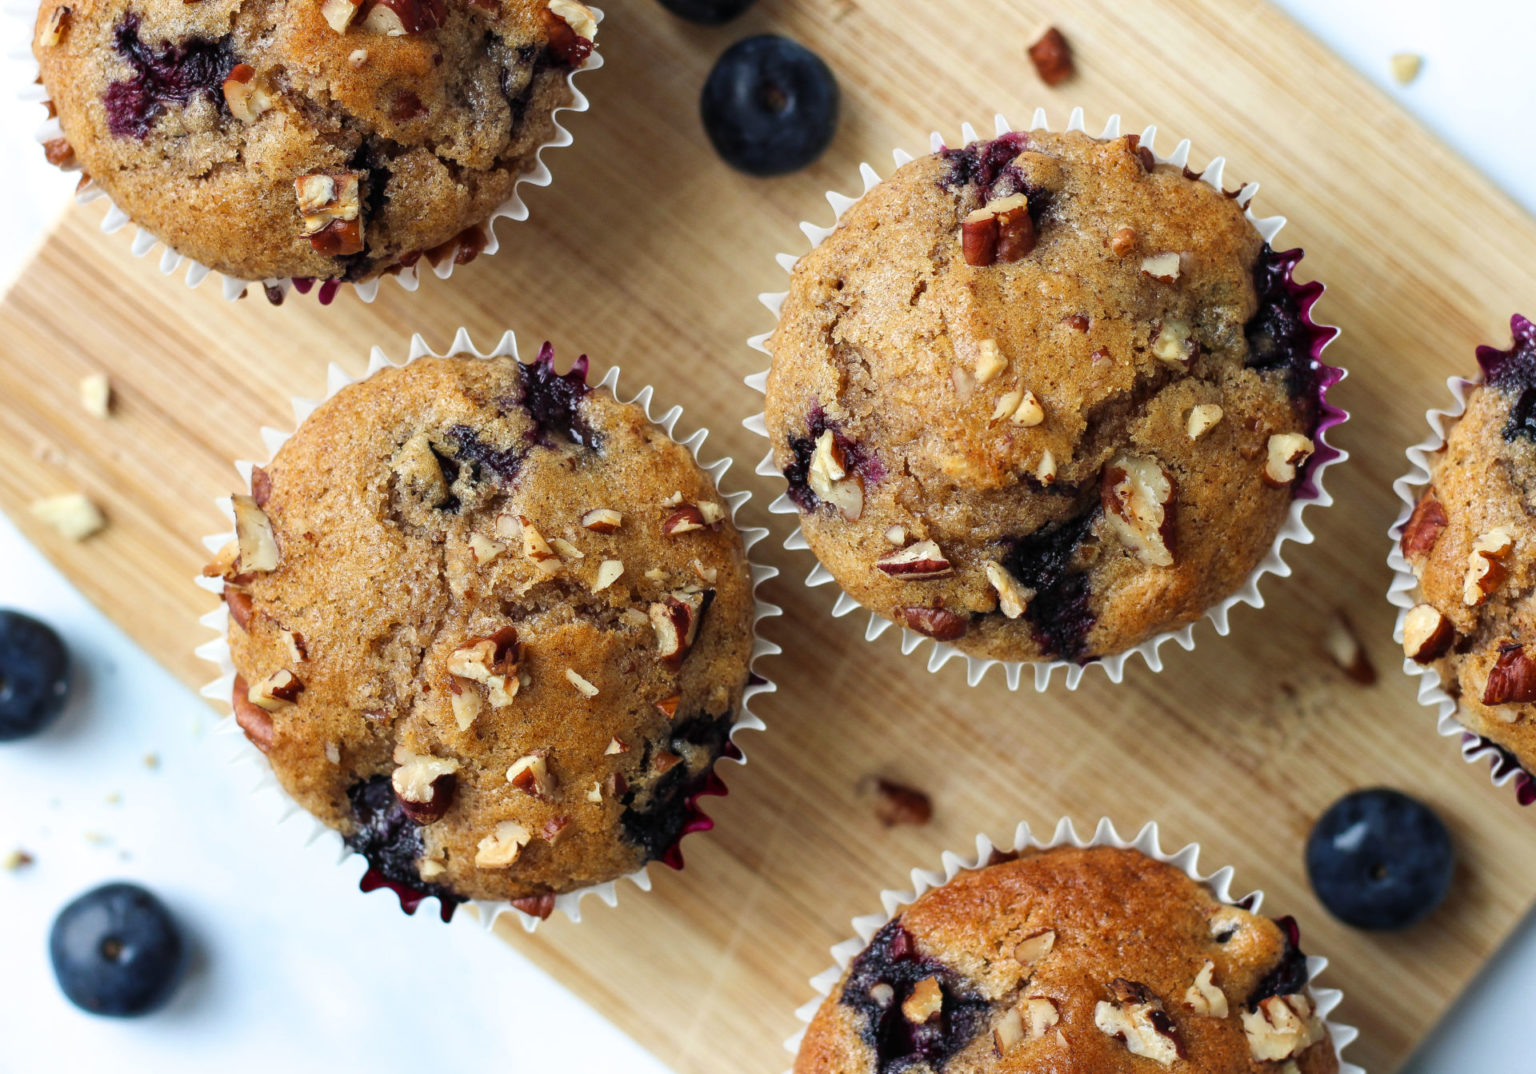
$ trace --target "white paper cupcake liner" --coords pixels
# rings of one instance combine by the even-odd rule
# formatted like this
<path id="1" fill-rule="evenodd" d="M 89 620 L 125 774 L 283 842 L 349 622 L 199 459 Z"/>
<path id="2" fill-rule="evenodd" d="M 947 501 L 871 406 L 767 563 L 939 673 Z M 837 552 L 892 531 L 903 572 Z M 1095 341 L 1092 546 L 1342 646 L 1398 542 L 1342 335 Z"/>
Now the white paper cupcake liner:
<path id="1" fill-rule="evenodd" d="M 160 247 L 159 270 L 167 276 L 186 266 L 185 283 L 194 289 L 212 274 L 219 278 L 224 299 L 235 300 L 243 297 L 252 285 L 262 289 L 273 304 L 280 304 L 292 289 L 304 294 L 314 289 L 321 304 L 329 304 L 343 288 L 350 288 L 363 302 L 370 303 L 376 298 L 382 280 L 391 275 L 403 290 L 410 292 L 418 289 L 424 265 L 442 280 L 452 275 L 462 246 L 456 236 L 452 250 L 438 255 L 434 263 L 424 251 L 412 265 L 356 283 L 328 279 L 291 277 L 248 280 L 221 273 L 177 251 L 142 226 L 138 226 L 130 250 L 134 257 L 143 257 Z M 571 101 L 554 109 L 552 135 L 533 151 L 533 165 L 516 179 L 511 195 L 478 225 L 485 234 L 485 243 L 474 256 L 493 256 L 501 246 L 494 224 L 499 220 L 526 221 L 530 212 L 520 193 L 521 186 L 549 186 L 554 176 L 543 159 L 544 151 L 571 145 L 575 139 L 559 120 L 560 112 L 587 112 L 590 102 L 575 84 L 575 76 L 604 66 L 602 53 L 594 48 L 582 65 L 565 75 Z M 104 198 L 108 206 L 100 228 L 110 235 L 135 222 L 93 181 L 84 181 L 75 193 L 75 200 L 82 205 Z M 64 136 L 58 117 L 50 117 L 36 130 L 35 137 L 39 145 Z M 21 91 L 21 100 L 46 105 L 50 99 L 39 78 Z M 600 8 L 589 8 L 600 25 L 605 15 Z M 82 169 L 77 161 L 60 169 L 71 172 Z M 31 58 L 29 37 L 20 55 Z M 35 60 L 31 69 L 38 72 Z"/>
<path id="2" fill-rule="evenodd" d="M 949 882 L 961 872 L 986 866 L 995 850 L 1013 853 L 1067 846 L 1084 848 L 1104 846 L 1136 850 L 1153 859 L 1177 868 L 1212 892 L 1219 901 L 1258 913 L 1264 894 L 1256 890 L 1244 896 L 1234 896 L 1231 887 L 1234 871 L 1230 865 L 1205 874 L 1198 868 L 1199 843 L 1191 843 L 1171 853 L 1161 849 L 1158 824 L 1149 822 L 1130 840 L 1121 836 L 1108 818 L 1101 818 L 1089 837 L 1080 836 L 1070 818 L 1062 818 L 1048 837 L 1037 836 L 1026 822 L 1019 823 L 1011 844 L 997 845 L 986 834 L 977 835 L 972 857 L 945 851 L 938 870 L 912 869 L 910 890 L 887 889 L 879 895 L 885 912 L 856 917 L 852 922 L 854 936 L 830 948 L 834 964 L 810 980 L 817 997 L 797 1010 L 796 1017 L 805 1025 L 784 1043 L 786 1050 L 797 1055 L 806 1030 L 827 997 L 831 995 L 853 959 L 867 947 L 875 933 L 926 892 Z M 1325 1021 L 1340 1064 L 1338 1074 L 1365 1074 L 1364 1069 L 1343 1059 L 1343 1050 L 1359 1036 L 1356 1028 L 1329 1019 L 1344 997 L 1339 989 L 1315 987 L 1315 981 L 1329 964 L 1325 957 L 1307 956 L 1309 987 L 1317 1015 Z"/>
<path id="3" fill-rule="evenodd" d="M 1446 382 L 1453 401 L 1446 409 L 1432 409 L 1425 414 L 1432 433 L 1405 452 L 1410 468 L 1408 473 L 1394 481 L 1393 488 L 1402 503 L 1398 515 L 1388 532 L 1393 544 L 1387 560 L 1394 574 L 1386 597 L 1398 609 L 1393 638 L 1401 645 L 1406 612 L 1418 603 L 1419 583 L 1400 547 L 1403 530 L 1431 476 L 1430 458 L 1443 448 L 1449 428 L 1464 414 L 1469 392 L 1480 385 L 1481 381 L 1452 377 Z M 1520 805 L 1536 803 L 1536 780 L 1495 744 L 1457 721 L 1458 703 L 1442 686 L 1438 671 L 1404 657 L 1403 672 L 1418 678 L 1418 702 L 1436 712 L 1439 735 L 1460 740 L 1461 755 L 1468 764 L 1488 763 L 1492 782 L 1498 787 L 1513 783 Z"/>
<path id="4" fill-rule="evenodd" d="M 761 637 L 760 623 L 783 612 L 757 595 L 762 583 L 778 574 L 777 568 L 750 562 L 750 550 L 769 533 L 765 528 L 737 526 L 748 554 L 754 600 L 752 653 L 749 662 L 750 675 L 737 720 L 728 734 L 735 756 L 728 751 L 717 760 L 714 771 L 728 759 L 745 766 L 747 757 L 738 740 L 742 731 L 764 731 L 767 725 L 750 710 L 755 697 L 776 691 L 776 685 L 758 673 L 760 659 L 782 652 L 778 645 Z M 470 355 L 483 359 L 509 357 L 520 361 L 514 334 L 508 330 L 492 350 L 483 353 L 475 347 L 466 329 L 460 328 L 446 351 L 433 351 L 418 334 L 412 337 L 406 362 L 393 363 L 378 346 L 371 349 L 367 371 L 356 380 L 335 363 L 328 366 L 326 392 L 322 400 L 293 398 L 295 428 L 315 410 L 342 389 L 384 369 L 402 366 L 419 358 Z M 675 405 L 657 417 L 652 414 L 653 388 L 647 385 L 627 401 L 618 396 L 619 367 L 613 365 L 592 390 L 608 390 L 616 398 L 640 407 L 647 417 L 683 447 L 708 474 L 730 510 L 733 524 L 752 494 L 747 491 L 726 492 L 720 485 L 733 460 L 727 456 L 706 464 L 699 456 L 709 430 L 700 428 L 685 439 L 677 440 L 674 431 L 683 410 Z M 222 597 L 219 606 L 199 619 L 218 636 L 197 647 L 194 654 L 218 667 L 218 676 L 199 693 L 229 711 L 235 671 L 227 638 L 228 614 L 222 599 L 224 579 L 197 577 L 197 585 Z M 232 718 L 220 722 L 219 731 L 236 737 L 241 746 L 231 760 L 255 765 L 261 775 L 256 789 L 276 793 L 288 806 L 283 818 L 300 813 L 312 821 L 307 841 L 335 837 L 343 863 L 354 856 L 337 832 L 309 815 L 281 788 L 263 754 L 247 741 Z M 581 902 L 592 895 L 611 907 L 617 904 L 619 879 L 556 895 L 553 908 L 575 922 L 581 921 Z M 515 915 L 526 931 L 533 932 L 543 920 L 503 901 L 469 900 L 487 930 L 504 914 Z M 227 532 L 203 538 L 208 551 L 215 554 L 235 539 L 231 498 L 224 496 L 215 501 L 232 526 Z M 271 459 L 293 433 L 264 426 L 260 432 Z M 649 864 L 624 878 L 642 890 L 650 890 Z M 713 828 L 713 822 L 695 806 L 698 817 L 679 837 Z M 254 462 L 238 461 L 233 465 L 248 487 Z M 708 787 L 694 798 L 726 794 L 722 784 Z M 414 913 L 416 906 L 401 904 L 407 913 Z"/>
<path id="5" fill-rule="evenodd" d="M 1337 328 L 1313 322 L 1309 313 L 1323 289 L 1319 283 L 1300 303 L 1305 323 L 1325 334 L 1311 355 L 1319 364 L 1319 422 L 1313 438 L 1317 447 L 1301 479 L 1286 518 L 1268 554 L 1250 574 L 1240 589 L 1202 614 L 1220 636 L 1230 633 L 1229 614 L 1238 605 L 1265 606 L 1259 583 L 1266 576 L 1288 577 L 1293 571 L 1283 557 L 1286 542 L 1307 545 L 1315 538 L 1302 517 L 1308 506 L 1327 507 L 1334 500 L 1322 485 L 1325 470 L 1347 459 L 1349 454 L 1331 443 L 1326 433 L 1347 419 L 1347 413 L 1327 401 L 1327 391 L 1345 377 L 1345 370 L 1321 362 L 1320 355 L 1337 335 Z M 1173 641 L 1187 651 L 1194 647 L 1195 622 L 1161 634 L 1131 648 L 1081 665 L 1070 661 L 1005 661 L 971 656 L 949 643 L 936 641 L 905 627 L 900 628 L 902 653 L 909 654 L 926 642 L 934 641 L 926 666 L 933 673 L 955 658 L 964 659 L 968 685 L 976 686 L 994 666 L 1002 669 L 1009 689 L 1018 690 L 1026 667 L 1032 669 L 1034 689 L 1044 691 L 1058 669 L 1064 672 L 1066 689 L 1076 689 L 1089 667 L 1099 667 L 1115 684 L 1123 680 L 1127 660 L 1138 654 L 1154 672 L 1163 670 L 1162 646 Z M 802 221 L 800 227 L 814 249 L 833 233 L 844 213 L 883 178 L 870 164 L 859 165 L 864 189 L 852 196 L 830 191 L 825 195 L 836 217 L 830 227 Z M 1283 216 L 1257 218 L 1249 206 L 1260 185 L 1250 182 L 1243 186 L 1235 198 L 1266 243 L 1271 244 L 1287 221 Z M 1185 168 L 1192 143 L 1183 139 L 1167 157 L 1155 151 L 1156 126 L 1149 126 L 1140 134 L 1140 145 L 1152 151 L 1158 162 Z M 870 611 L 864 639 L 872 642 L 896 625 L 891 621 Z M 1221 191 L 1225 159 L 1217 156 L 1207 166 L 1200 179 Z M 831 614 L 840 618 L 862 607 L 841 588 Z M 778 319 L 788 291 L 760 294 L 761 303 Z M 812 587 L 835 582 L 834 575 L 818 562 L 804 581 Z M 756 469 L 758 475 L 783 480 L 770 449 Z M 798 516 L 797 506 L 783 493 L 768 508 L 775 514 Z M 765 414 L 761 412 L 743 422 L 748 430 L 768 438 Z M 811 551 L 799 525 L 785 541 L 785 548 Z M 1109 139 L 1121 136 L 1119 115 L 1111 116 L 1098 138 Z M 1082 108 L 1071 111 L 1066 131 L 1086 132 Z M 772 360 L 766 345 L 772 331 L 749 338 L 748 345 Z M 766 393 L 767 370 L 746 377 L 747 385 L 760 393 Z M 1050 130 L 1045 110 L 1037 108 L 1029 130 Z M 802 255 L 780 253 L 777 262 L 789 274 Z M 993 118 L 997 137 L 1016 129 L 1000 113 Z M 962 125 L 960 146 L 979 140 L 974 127 L 968 123 Z M 916 158 L 899 147 L 892 154 L 897 169 Z M 930 135 L 930 152 L 937 152 L 948 144 L 937 130 Z"/>

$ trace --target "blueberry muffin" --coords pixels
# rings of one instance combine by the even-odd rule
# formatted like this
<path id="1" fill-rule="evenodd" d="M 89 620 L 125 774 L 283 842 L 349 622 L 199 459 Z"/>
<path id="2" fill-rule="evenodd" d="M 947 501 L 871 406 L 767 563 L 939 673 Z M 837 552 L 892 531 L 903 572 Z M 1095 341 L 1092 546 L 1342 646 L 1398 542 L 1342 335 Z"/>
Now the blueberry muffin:
<path id="1" fill-rule="evenodd" d="M 795 1074 L 895 1074 L 906 1071 L 986 1074 L 1147 1072 L 1162 1069 L 1219 1074 L 1333 1074 L 1338 1068 L 1337 1056 L 1308 991 L 1308 974 L 1293 921 L 1272 921 L 1220 902 L 1183 872 L 1127 848 L 1062 849 L 1003 856 L 922 895 L 879 931 L 852 962 L 811 1023 L 794 1064 Z"/>
<path id="2" fill-rule="evenodd" d="M 873 612 L 982 658 L 1088 662 L 1190 622 L 1239 588 L 1269 550 L 1306 476 L 1320 414 L 1320 335 L 1303 312 L 1316 292 L 1290 282 L 1299 253 L 1270 250 L 1237 201 L 1179 168 L 1158 164 L 1133 135 L 1103 142 L 1078 133 L 1033 132 L 941 151 L 903 166 L 847 210 L 833 234 L 797 263 L 770 348 L 765 415 L 774 454 L 812 550 L 847 593 Z"/>
<path id="3" fill-rule="evenodd" d="M 711 478 L 643 412 L 585 384 L 586 359 L 557 376 L 548 345 L 538 359 L 423 358 L 346 388 L 316 410 L 234 502 L 238 539 L 208 570 L 226 581 L 236 718 L 290 795 L 366 857 L 378 878 L 445 899 L 509 899 L 546 914 L 554 895 L 621 877 L 656 859 L 673 860 L 679 838 L 698 824 L 695 798 L 714 789 L 712 764 L 725 753 L 747 682 L 754 608 L 744 545 Z"/>
<path id="4" fill-rule="evenodd" d="M 1528 772 L 1536 763 L 1536 637 L 1536 534 L 1530 521 L 1536 509 L 1536 324 L 1518 315 L 1512 320 L 1513 342 L 1507 351 L 1484 346 L 1476 352 L 1484 382 L 1469 391 L 1465 413 L 1449 429 L 1444 449 L 1429 457 L 1430 478 L 1402 531 L 1399 548 L 1418 583 L 1414 606 L 1402 618 L 1403 643 L 1407 658 L 1436 671 L 1445 690 L 1458 702 L 1460 723 L 1508 753 Z"/>
<path id="5" fill-rule="evenodd" d="M 453 251 L 466 260 L 485 244 L 482 225 L 536 161 L 536 150 L 552 136 L 554 110 L 570 102 L 567 74 L 587 62 L 596 28 L 591 12 L 574 0 L 319 0 L 297 4 L 251 0 L 43 0 L 33 48 L 64 135 L 45 147 L 54 163 L 79 165 L 131 218 L 175 250 L 235 278 L 255 280 L 295 277 L 359 281 Z"/>

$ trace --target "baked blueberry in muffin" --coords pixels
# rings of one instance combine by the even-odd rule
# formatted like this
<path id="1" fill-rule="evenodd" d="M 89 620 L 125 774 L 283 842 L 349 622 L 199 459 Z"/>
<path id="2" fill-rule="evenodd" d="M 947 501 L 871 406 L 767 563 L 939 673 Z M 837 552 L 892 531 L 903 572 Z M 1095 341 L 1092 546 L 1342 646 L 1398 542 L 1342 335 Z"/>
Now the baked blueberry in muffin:
<path id="1" fill-rule="evenodd" d="M 765 416 L 774 453 L 811 548 L 848 594 L 879 615 L 980 657 L 1090 662 L 1189 623 L 1241 587 L 1272 546 L 1296 496 L 1313 494 L 1309 478 L 1327 376 L 1316 356 L 1332 331 L 1313 326 L 1306 313 L 1322 288 L 1291 282 L 1300 253 L 1271 251 L 1237 199 L 1172 165 L 1159 165 L 1134 136 L 1101 141 L 1079 134 L 1035 131 L 940 151 L 906 164 L 847 209 L 834 232 L 796 265 L 770 349 Z"/>
<path id="2" fill-rule="evenodd" d="M 570 102 L 567 74 L 587 62 L 596 25 L 591 12 L 575 0 L 328 0 L 300 3 L 158 0 L 46 1 L 39 12 L 33 50 L 64 135 L 46 147 L 54 163 L 77 164 L 133 219 L 178 252 L 239 279 L 315 278 L 358 282 L 427 257 L 473 257 L 486 242 L 481 226 L 536 161 L 536 150 L 552 136 L 554 110 Z"/>
<path id="3" fill-rule="evenodd" d="M 1227 1074 L 1330 1074 L 1338 1069 L 1336 1053 L 1308 990 L 1308 973 L 1293 920 L 1272 921 L 1218 900 L 1183 872 L 1126 848 L 1064 848 L 1002 856 L 926 892 L 877 932 L 847 969 L 812 1021 L 795 1061 L 795 1074 L 918 1074 L 1067 1071 L 1136 1072 L 1166 1069 Z"/>
<path id="4" fill-rule="evenodd" d="M 706 824 L 694 802 L 719 790 L 713 763 L 734 750 L 728 736 L 741 707 L 752 644 L 753 597 L 744 546 L 708 473 L 637 408 L 585 383 L 586 359 L 559 375 L 547 346 L 538 359 L 422 358 L 347 387 L 314 411 L 234 502 L 238 539 L 209 570 L 225 579 L 236 719 L 289 793 L 371 863 L 370 880 L 444 899 L 508 899 L 547 914 L 554 895 L 612 880 L 659 858 L 677 865 L 680 836 Z"/>

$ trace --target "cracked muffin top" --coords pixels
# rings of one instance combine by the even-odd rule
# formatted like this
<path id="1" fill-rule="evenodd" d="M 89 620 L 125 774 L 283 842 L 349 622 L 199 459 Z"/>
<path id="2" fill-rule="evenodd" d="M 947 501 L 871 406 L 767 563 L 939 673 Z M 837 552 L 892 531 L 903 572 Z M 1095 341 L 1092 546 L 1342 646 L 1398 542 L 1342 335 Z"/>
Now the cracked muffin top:
<path id="1" fill-rule="evenodd" d="M 1313 329 L 1300 303 L 1312 293 L 1289 280 L 1300 254 L 1271 252 L 1236 199 L 1172 165 L 1158 165 L 1134 136 L 1101 142 L 1078 133 L 1035 132 L 940 151 L 903 166 L 847 210 L 832 235 L 797 263 L 770 349 L 766 418 L 776 466 L 784 473 L 810 547 L 849 595 L 880 615 L 978 656 L 1010 660 L 1088 660 L 1115 653 L 1193 620 L 1239 588 L 1271 547 L 1305 472 L 1320 409 Z"/>
<path id="2" fill-rule="evenodd" d="M 1508 753 L 1529 772 L 1536 763 L 1536 610 L 1536 324 L 1516 315 L 1510 349 L 1479 347 L 1477 354 L 1485 382 L 1468 393 L 1465 413 L 1449 428 L 1444 449 L 1429 458 L 1430 479 L 1404 529 L 1400 547 L 1419 584 L 1415 605 L 1403 618 L 1405 656 L 1438 672 L 1443 688 L 1459 702 L 1458 720 Z"/>
<path id="3" fill-rule="evenodd" d="M 587 62 L 596 28 L 590 11 L 573 0 L 334 0 L 295 3 L 260 0 L 43 0 L 33 48 L 64 135 L 45 147 L 53 163 L 79 165 L 131 218 L 175 250 L 240 279 L 316 278 L 361 281 L 424 255 L 472 257 L 485 242 L 481 225 L 535 163 L 535 150 L 552 135 L 554 110 L 570 101 L 567 73 Z"/>
<path id="4" fill-rule="evenodd" d="M 208 570 L 225 578 L 236 719 L 291 795 L 368 859 L 378 880 L 444 899 L 512 899 L 529 912 L 548 913 L 555 894 L 615 879 L 657 858 L 676 862 L 676 842 L 701 822 L 694 800 L 717 789 L 711 767 L 726 752 L 748 678 L 754 606 L 744 546 L 709 475 L 638 408 L 585 385 L 586 359 L 557 376 L 548 345 L 535 363 L 465 357 L 419 359 L 345 388 L 313 413 L 234 501 L 238 539 Z"/>
<path id="5" fill-rule="evenodd" d="M 1183 872 L 1131 850 L 1065 848 L 1002 856 L 923 894 L 883 928 L 852 962 L 811 1023 L 796 1059 L 795 1074 L 1153 1074 L 1159 1070 L 1224 1074 L 1334 1074 L 1337 1056 L 1308 992 L 1306 963 L 1291 920 L 1272 921 L 1220 901 Z"/>

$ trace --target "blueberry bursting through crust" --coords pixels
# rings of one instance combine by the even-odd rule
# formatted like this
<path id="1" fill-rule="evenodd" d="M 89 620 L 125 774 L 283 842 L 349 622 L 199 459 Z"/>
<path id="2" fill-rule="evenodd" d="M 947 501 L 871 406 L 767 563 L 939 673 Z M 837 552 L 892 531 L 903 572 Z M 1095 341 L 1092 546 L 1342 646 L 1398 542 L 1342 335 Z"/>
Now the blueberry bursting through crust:
<path id="1" fill-rule="evenodd" d="M 915 941 L 899 917 L 884 925 L 852 962 L 838 1001 L 861 1015 L 860 1037 L 875 1055 L 876 1074 L 898 1074 L 919 1066 L 934 1071 L 943 1071 L 948 1061 L 987 1029 L 993 1021 L 993 1006 L 955 970 L 938 960 L 918 953 Z M 1252 1011 L 1265 999 L 1302 993 L 1309 982 L 1306 958 L 1299 947 L 1299 929 L 1291 917 L 1275 919 L 1286 942 L 1280 958 L 1246 998 L 1245 1006 Z M 937 998 L 922 1005 L 930 1011 L 922 1021 L 913 1021 L 913 995 L 923 991 L 932 997 L 937 988 Z M 1226 943 L 1234 933 L 1215 936 L 1216 943 Z"/>
<path id="2" fill-rule="evenodd" d="M 1085 546 L 1095 542 L 1094 527 L 1102 515 L 1099 478 L 1076 487 L 1052 486 L 1052 492 L 1082 504 L 1081 512 L 1038 531 L 1017 534 L 1003 541 L 1001 564 L 1024 587 L 1035 592 L 1024 612 L 1034 642 L 1046 657 L 1084 664 L 1100 658 L 1087 650 L 1087 638 L 1096 621 L 1088 575 L 1082 567 Z M 1251 268 L 1258 309 L 1244 327 L 1247 368 L 1283 373 L 1289 395 L 1300 404 L 1308 433 L 1316 429 L 1322 394 L 1316 350 L 1331 331 L 1313 326 L 1305 311 L 1322 289 L 1317 283 L 1297 284 L 1292 278 L 1302 250 L 1276 252 L 1265 243 Z M 1054 203 L 1050 192 L 1031 185 L 1013 162 L 1028 145 L 1028 134 L 1013 132 L 993 140 L 939 152 L 948 167 L 939 184 L 950 192 L 973 186 L 983 192 L 983 202 L 1024 193 L 1035 234 L 1043 234 L 1051 226 Z M 859 441 L 842 423 L 830 421 L 819 404 L 811 407 L 803 435 L 789 437 L 791 460 L 783 470 L 789 497 L 802 513 L 837 510 L 820 499 L 809 483 L 811 461 L 821 434 L 831 429 L 838 453 L 849 472 L 857 474 L 866 487 L 879 482 L 888 468 L 900 468 L 896 460 L 882 460 L 871 445 Z M 1536 326 L 1519 318 L 1514 352 L 1492 352 L 1504 367 L 1525 369 L 1528 384 L 1536 385 Z M 1522 433 L 1536 439 L 1536 386 L 1526 390 L 1511 420 L 1511 430 L 1520 421 Z M 954 623 L 945 622 L 945 640 L 965 635 L 970 620 L 945 612 Z M 1030 474 L 1020 479 L 1037 489 L 1044 487 Z M 1152 155 L 1142 147 L 1142 160 L 1151 168 Z"/>
<path id="3" fill-rule="evenodd" d="M 853 962 L 840 1001 L 862 1014 L 864 1021 L 860 1036 L 876 1055 L 877 1074 L 898 1074 L 922 1063 L 941 1071 L 947 1060 L 974 1039 L 989 1022 L 990 1004 L 978 995 L 967 991 L 959 974 L 938 961 L 918 954 L 914 940 L 897 918 L 883 927 Z M 919 987 L 932 988 L 928 981 L 936 982 L 941 1000 L 937 1009 L 919 1024 L 909 1019 L 903 1009 Z"/>
<path id="4" fill-rule="evenodd" d="M 1536 323 L 1518 314 L 1511 318 L 1512 343 L 1508 350 L 1500 350 L 1490 346 L 1480 346 L 1475 353 L 1488 385 L 1516 397 L 1511 405 L 1511 414 L 1503 432 L 1505 439 L 1511 442 L 1520 436 L 1536 442 Z"/>

